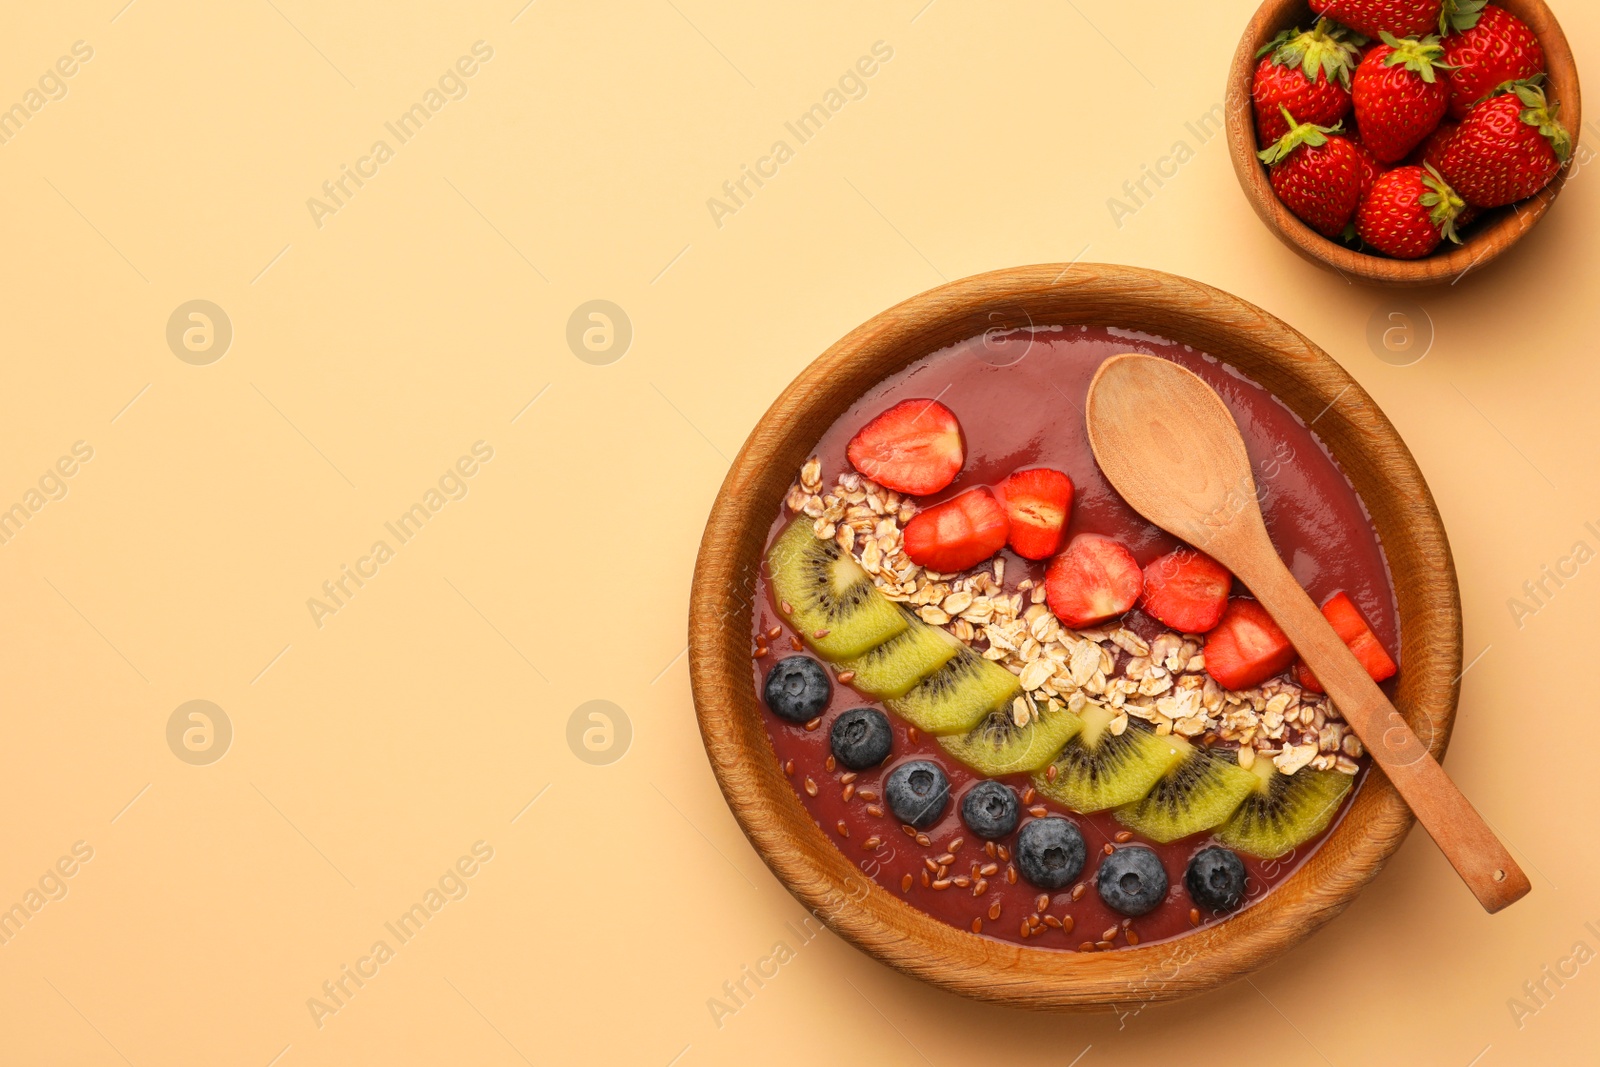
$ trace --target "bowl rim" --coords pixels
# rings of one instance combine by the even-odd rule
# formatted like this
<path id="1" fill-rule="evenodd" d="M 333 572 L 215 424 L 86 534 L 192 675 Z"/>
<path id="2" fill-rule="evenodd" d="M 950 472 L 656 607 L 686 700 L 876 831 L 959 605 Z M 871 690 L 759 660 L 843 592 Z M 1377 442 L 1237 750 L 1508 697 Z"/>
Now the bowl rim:
<path id="1" fill-rule="evenodd" d="M 1548 71 L 1547 92 L 1560 106 L 1562 120 L 1573 137 L 1574 151 L 1549 185 L 1529 199 L 1491 212 L 1492 216 L 1471 227 L 1460 245 L 1417 260 L 1400 260 L 1359 252 L 1320 235 L 1287 209 L 1272 190 L 1265 168 L 1256 157 L 1257 144 L 1250 93 L 1258 49 L 1284 28 L 1316 20 L 1305 0 L 1264 0 L 1246 27 L 1229 69 L 1225 124 L 1230 154 L 1239 183 L 1256 214 L 1281 241 L 1307 260 L 1365 282 L 1405 287 L 1453 283 L 1469 273 L 1483 269 L 1519 241 L 1547 213 L 1572 173 L 1582 126 L 1581 91 L 1574 55 L 1560 24 L 1544 0 L 1493 0 L 1529 25 L 1545 51 Z"/>
<path id="2" fill-rule="evenodd" d="M 1085 324 L 1131 328 L 1195 346 L 1264 385 L 1316 431 L 1361 495 L 1384 549 L 1400 611 L 1402 669 L 1394 702 L 1437 758 L 1444 754 L 1455 714 L 1462 654 L 1460 602 L 1448 541 L 1428 486 L 1396 430 L 1363 389 L 1332 358 L 1282 321 L 1238 297 L 1189 279 L 1137 267 L 1076 263 L 1016 267 L 958 280 L 913 297 L 858 326 L 800 373 L 759 420 L 730 467 L 705 528 L 694 573 L 689 616 L 689 666 L 698 726 L 720 790 L 757 853 L 792 894 L 838 935 L 901 972 L 972 998 L 1050 1010 L 1104 1010 L 1195 995 L 1240 976 L 1288 950 L 1343 909 L 1400 845 L 1413 822 L 1410 813 L 1381 772 L 1370 771 L 1342 820 L 1312 856 L 1266 897 L 1233 918 L 1173 940 L 1095 954 L 1027 947 L 985 938 L 946 924 L 896 897 L 845 856 L 814 822 L 781 769 L 768 739 L 750 673 L 751 610 L 768 533 L 798 470 L 826 429 L 875 383 L 950 343 L 997 327 Z"/>

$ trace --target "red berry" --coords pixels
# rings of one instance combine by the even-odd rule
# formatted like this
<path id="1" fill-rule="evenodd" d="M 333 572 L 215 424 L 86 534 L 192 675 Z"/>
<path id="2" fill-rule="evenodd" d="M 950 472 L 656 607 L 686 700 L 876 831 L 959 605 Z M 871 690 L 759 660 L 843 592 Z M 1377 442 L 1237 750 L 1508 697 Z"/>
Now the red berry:
<path id="1" fill-rule="evenodd" d="M 1378 37 L 1382 31 L 1400 37 L 1420 35 L 1438 29 L 1445 0 L 1311 0 L 1310 7 L 1314 13 L 1336 20 L 1368 37 Z"/>
<path id="2" fill-rule="evenodd" d="M 1362 143 L 1380 163 L 1391 164 L 1401 160 L 1434 130 L 1449 107 L 1449 89 L 1435 67 L 1443 53 L 1436 37 L 1402 41 L 1386 34 L 1383 42 L 1367 52 L 1353 78 L 1353 105 L 1362 134 Z"/>
<path id="3" fill-rule="evenodd" d="M 1370 246 L 1395 258 L 1412 259 L 1428 255 L 1447 237 L 1454 241 L 1456 222 L 1465 206 L 1459 195 L 1436 174 L 1419 166 L 1403 166 L 1380 175 L 1356 212 L 1355 224 L 1359 237 Z"/>
<path id="4" fill-rule="evenodd" d="M 1141 592 L 1143 580 L 1140 569 L 1130 552 L 1119 542 L 1099 534 L 1078 534 L 1068 545 L 1065 551 L 1051 561 L 1046 574 L 1047 603 L 1064 625 L 1075 628 L 1089 626 L 1124 614 L 1135 604 Z"/>
<path id="5" fill-rule="evenodd" d="M 1187 548 L 1181 548 L 1151 562 L 1143 570 L 1143 592 L 1139 605 L 1144 612 L 1173 629 L 1185 634 L 1201 634 L 1215 628 L 1226 609 L 1233 576 L 1227 569 L 1206 555 Z"/>
<path id="6" fill-rule="evenodd" d="M 1475 24 L 1461 33 L 1445 36 L 1443 61 L 1448 67 L 1446 79 L 1450 92 L 1450 114 L 1458 120 L 1465 117 L 1471 107 L 1505 83 L 1527 79 L 1546 70 L 1546 58 L 1538 39 L 1526 24 L 1502 8 L 1490 5 L 1482 9 Z"/>
<path id="7" fill-rule="evenodd" d="M 976 488 L 918 513 L 907 523 L 903 533 L 903 543 L 907 556 L 920 566 L 941 573 L 957 573 L 988 559 L 1006 544 L 1009 524 L 1005 510 L 988 488 Z"/>
<path id="8" fill-rule="evenodd" d="M 1323 606 L 1322 612 L 1332 627 L 1374 681 L 1382 681 L 1394 675 L 1398 668 L 1369 626 L 1366 619 L 1346 593 L 1340 591 Z M 1302 687 L 1316 693 L 1325 692 L 1303 659 L 1296 664 L 1297 679 Z"/>
<path id="9" fill-rule="evenodd" d="M 1259 153 L 1260 158 L 1271 166 L 1270 181 L 1277 196 L 1298 217 L 1324 236 L 1335 237 L 1341 234 L 1350 222 L 1362 197 L 1364 183 L 1372 166 L 1364 150 L 1328 128 L 1307 123 L 1300 123 L 1293 126 L 1277 143 Z"/>
<path id="10" fill-rule="evenodd" d="M 874 418 L 853 437 L 847 448 L 847 457 L 859 472 L 891 490 L 914 495 L 926 495 L 938 492 L 950 485 L 964 464 L 965 455 L 961 427 L 953 412 L 935 400 L 913 399 L 900 402 Z"/>
<path id="11" fill-rule="evenodd" d="M 1323 21 L 1310 31 L 1285 30 L 1256 53 L 1261 57 L 1253 77 L 1252 100 L 1260 143 L 1265 146 L 1281 138 L 1289 129 L 1281 113 L 1285 107 L 1301 121 L 1333 127 L 1351 111 L 1350 80 L 1356 65 L 1358 48 L 1346 39 L 1344 29 Z"/>
<path id="12" fill-rule="evenodd" d="M 1556 116 L 1560 106 L 1547 104 L 1543 92 L 1535 85 L 1520 83 L 1474 107 L 1451 135 L 1433 148 L 1429 160 L 1466 202 L 1484 208 L 1503 206 L 1533 195 L 1550 183 L 1571 153 L 1571 138 Z"/>
<path id="13" fill-rule="evenodd" d="M 1229 602 L 1219 623 L 1206 637 L 1204 652 L 1207 672 L 1226 690 L 1240 690 L 1252 688 L 1287 669 L 1295 659 L 1295 651 L 1287 637 L 1261 605 L 1253 599 L 1235 598 Z"/>
<path id="14" fill-rule="evenodd" d="M 1074 487 L 1069 477 L 1061 472 L 1043 467 L 1013 472 L 996 490 L 1006 509 L 1010 524 L 1009 545 L 1019 556 L 1034 560 L 1046 559 L 1058 552 L 1064 530 L 1070 516 Z"/>

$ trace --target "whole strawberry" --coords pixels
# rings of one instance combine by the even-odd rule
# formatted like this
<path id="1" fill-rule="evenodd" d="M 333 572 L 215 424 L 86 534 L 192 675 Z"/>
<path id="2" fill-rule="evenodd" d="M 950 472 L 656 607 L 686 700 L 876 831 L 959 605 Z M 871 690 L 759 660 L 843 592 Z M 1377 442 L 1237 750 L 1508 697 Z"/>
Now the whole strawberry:
<path id="1" fill-rule="evenodd" d="M 1420 39 L 1399 39 L 1386 32 L 1380 35 L 1383 43 L 1373 47 L 1362 60 L 1353 78 L 1353 106 L 1364 144 L 1379 162 L 1389 164 L 1399 161 L 1433 132 L 1449 107 L 1449 89 L 1435 69 L 1442 53 L 1438 38 L 1430 36 Z"/>
<path id="2" fill-rule="evenodd" d="M 1285 109 L 1282 119 L 1291 127 L 1278 141 L 1257 155 L 1271 167 L 1270 180 L 1276 195 L 1294 214 L 1324 236 L 1335 237 L 1341 234 L 1350 222 L 1360 201 L 1367 167 L 1362 150 L 1333 129 L 1311 123 L 1300 123 Z"/>
<path id="3" fill-rule="evenodd" d="M 1428 255 L 1445 239 L 1460 243 L 1455 231 L 1457 218 L 1466 206 L 1459 195 L 1432 169 L 1419 166 L 1403 166 L 1380 175 L 1355 214 L 1356 232 L 1367 245 L 1396 258 L 1415 259 Z"/>
<path id="4" fill-rule="evenodd" d="M 1417 36 L 1431 32 L 1446 33 L 1453 29 L 1463 29 L 1470 25 L 1470 18 L 1487 0 L 1310 0 L 1311 10 L 1318 15 L 1333 19 L 1369 37 L 1376 37 L 1386 32 L 1398 37 Z"/>
<path id="5" fill-rule="evenodd" d="M 1536 80 L 1518 82 L 1474 107 L 1455 131 L 1436 148 L 1430 161 L 1467 202 L 1482 208 L 1501 206 L 1532 196 L 1550 183 L 1572 153 L 1572 139 L 1558 118 L 1559 104 L 1550 105 Z"/>
<path id="6" fill-rule="evenodd" d="M 1364 200 L 1370 192 L 1379 176 L 1384 173 L 1385 169 L 1360 142 L 1357 137 L 1347 137 L 1357 153 L 1360 162 L 1359 175 L 1359 200 Z"/>
<path id="7" fill-rule="evenodd" d="M 1350 86 L 1359 51 L 1344 29 L 1322 20 L 1311 31 L 1285 30 L 1256 53 L 1260 58 L 1253 80 L 1252 99 L 1260 144 L 1269 145 L 1281 138 L 1289 129 L 1282 117 L 1284 107 L 1307 122 L 1331 127 L 1345 117 L 1351 109 Z"/>
<path id="8" fill-rule="evenodd" d="M 1488 5 L 1475 12 L 1475 24 L 1460 33 L 1446 36 L 1443 41 L 1443 63 L 1449 68 L 1446 79 L 1450 90 L 1450 115 L 1458 120 L 1464 117 L 1472 105 L 1483 99 L 1504 83 L 1527 79 L 1546 70 L 1545 52 L 1531 29 L 1517 17 L 1497 6 Z"/>

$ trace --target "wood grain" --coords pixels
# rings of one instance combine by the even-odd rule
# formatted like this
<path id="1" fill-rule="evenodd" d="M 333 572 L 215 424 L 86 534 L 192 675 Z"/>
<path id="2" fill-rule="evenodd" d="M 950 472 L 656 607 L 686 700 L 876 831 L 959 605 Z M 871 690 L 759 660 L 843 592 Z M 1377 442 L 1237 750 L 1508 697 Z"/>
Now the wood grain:
<path id="1" fill-rule="evenodd" d="M 1549 186 L 1525 202 L 1489 211 L 1464 232 L 1462 245 L 1445 244 L 1432 256 L 1410 262 L 1357 252 L 1320 235 L 1291 213 L 1274 194 L 1265 169 L 1255 155 L 1258 148 L 1251 105 L 1251 88 L 1257 51 L 1283 29 L 1297 26 L 1308 28 L 1316 19 L 1305 0 L 1265 0 L 1248 25 L 1230 67 L 1226 100 L 1228 141 L 1235 172 L 1247 198 L 1259 217 L 1283 242 L 1305 258 L 1347 276 L 1380 285 L 1415 286 L 1450 284 L 1471 271 L 1481 270 L 1505 252 L 1545 216 L 1573 170 L 1570 159 Z M 1546 89 L 1550 101 L 1560 103 L 1560 118 L 1577 144 L 1582 128 L 1581 93 L 1575 59 L 1563 31 L 1544 0 L 1495 0 L 1496 4 L 1523 20 L 1537 36 L 1546 54 L 1549 71 Z"/>
<path id="2" fill-rule="evenodd" d="M 1493 914 L 1526 894 L 1532 886 L 1505 847 L 1435 761 L 1290 572 L 1269 537 L 1260 508 L 1251 465 L 1234 417 L 1214 390 L 1195 374 L 1167 360 L 1127 353 L 1106 360 L 1093 377 L 1086 402 L 1088 435 L 1098 464 L 1118 493 L 1145 518 L 1218 560 L 1240 579 L 1279 625 L 1331 697 L 1344 718 L 1485 909 Z"/>
<path id="3" fill-rule="evenodd" d="M 718 784 L 746 835 L 780 881 L 842 937 L 902 972 L 967 996 L 1041 1009 L 1109 1009 L 1193 995 L 1247 973 L 1290 949 L 1344 908 L 1398 847 L 1413 822 L 1409 810 L 1383 775 L 1371 774 L 1317 853 L 1261 902 L 1228 921 L 1173 941 L 1090 955 L 990 941 L 939 922 L 871 882 L 818 828 L 782 774 L 765 732 L 749 661 L 750 620 L 765 537 L 792 479 L 821 436 L 870 386 L 939 348 L 992 328 L 1083 324 L 1143 330 L 1208 352 L 1264 386 L 1317 430 L 1367 505 L 1391 567 L 1401 618 L 1401 671 L 1394 703 L 1437 758 L 1446 748 L 1455 711 L 1462 655 L 1460 607 L 1450 548 L 1426 483 L 1394 428 L 1355 381 L 1308 339 L 1254 305 L 1198 282 L 1139 268 L 1090 264 L 1046 264 L 999 271 L 943 285 L 884 312 L 851 332 L 802 372 L 759 421 L 728 471 L 704 533 L 694 576 L 688 625 L 690 672 L 699 727 Z"/>

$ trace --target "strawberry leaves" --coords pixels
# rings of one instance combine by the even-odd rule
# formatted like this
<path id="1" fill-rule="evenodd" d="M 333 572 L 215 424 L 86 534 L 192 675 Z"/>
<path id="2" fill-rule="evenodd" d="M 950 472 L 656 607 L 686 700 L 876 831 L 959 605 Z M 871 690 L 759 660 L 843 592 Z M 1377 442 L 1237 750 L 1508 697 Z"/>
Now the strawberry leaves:
<path id="1" fill-rule="evenodd" d="M 1419 75 L 1424 82 L 1431 84 L 1436 81 L 1436 70 L 1443 65 L 1439 61 L 1444 54 L 1438 36 L 1431 35 L 1418 39 L 1411 38 L 1399 39 L 1386 31 L 1379 34 L 1382 41 L 1393 50 L 1383 61 L 1389 66 L 1402 66 L 1407 70 Z"/>

